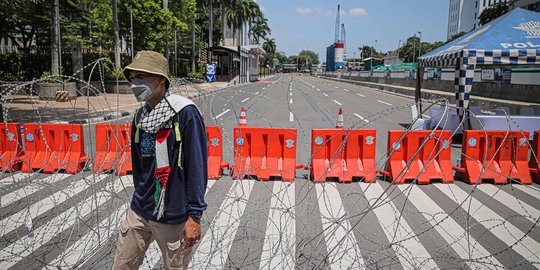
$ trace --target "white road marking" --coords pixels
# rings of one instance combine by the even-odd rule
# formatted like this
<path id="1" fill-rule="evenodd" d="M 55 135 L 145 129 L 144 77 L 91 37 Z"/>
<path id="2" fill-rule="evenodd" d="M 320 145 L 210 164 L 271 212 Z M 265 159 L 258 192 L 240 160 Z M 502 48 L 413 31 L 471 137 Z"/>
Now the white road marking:
<path id="1" fill-rule="evenodd" d="M 334 99 L 333 101 L 338 105 L 341 106 L 342 104 L 338 101 Z"/>
<path id="2" fill-rule="evenodd" d="M 240 220 L 242 216 L 249 199 L 254 183 L 253 181 L 245 180 L 235 180 L 225 199 L 221 205 L 217 215 L 210 225 L 208 230 L 199 245 L 195 253 L 192 258 L 189 269 L 213 269 L 225 265 L 231 247 L 240 224 Z"/>
<path id="3" fill-rule="evenodd" d="M 326 246 L 332 248 L 328 255 L 328 260 L 331 269 L 360 269 L 364 268 L 364 262 L 356 239 L 353 233 L 351 233 L 352 228 L 342 203 L 342 200 L 337 189 L 336 183 L 327 182 L 315 185 L 316 189 L 318 203 L 321 215 L 323 230 Z"/>
<path id="4" fill-rule="evenodd" d="M 430 223 L 444 239 L 456 252 L 462 258 L 472 261 L 472 269 L 500 269 L 505 267 L 499 261 L 492 257 L 490 253 L 472 237 L 453 219 L 448 217 L 447 213 L 433 201 L 416 185 L 399 185 L 398 188 L 405 194 L 409 194 L 407 197 L 414 205 L 418 210 Z M 469 247 L 475 247 L 472 249 Z"/>
<path id="5" fill-rule="evenodd" d="M 493 198 L 497 200 L 517 213 L 528 219 L 534 223 L 536 223 L 537 219 L 540 215 L 540 211 L 523 201 L 522 201 L 506 192 L 500 189 L 502 187 L 489 184 L 483 184 L 481 185 L 477 185 L 477 189 L 484 192 Z"/>
<path id="6" fill-rule="evenodd" d="M 13 203 L 14 202 L 27 197 L 53 184 L 70 176 L 69 174 L 52 174 L 45 178 L 33 181 L 24 186 L 23 188 L 17 189 L 12 192 L 0 197 L 0 207 L 4 207 Z M 26 174 L 28 176 L 32 174 Z"/>
<path id="7" fill-rule="evenodd" d="M 340 87 L 337 86 L 333 86 L 337 89 Z"/>
<path id="8" fill-rule="evenodd" d="M 94 184 L 99 182 L 109 176 L 105 174 L 99 175 L 92 175 L 82 178 L 67 185 L 57 192 L 12 215 L 7 216 L 0 221 L 1 226 L 0 237 L 4 236 L 25 223 L 26 218 L 29 214 L 30 218 L 35 218 L 65 201 Z"/>
<path id="9" fill-rule="evenodd" d="M 243 103 L 250 99 L 250 97 L 249 97 L 245 98 L 245 99 L 241 101 Z"/>
<path id="10" fill-rule="evenodd" d="M 472 216 L 481 224 L 490 231 L 498 238 L 526 259 L 530 261 L 536 261 L 540 260 L 540 257 L 537 251 L 540 250 L 540 244 L 510 223 L 504 218 L 493 211 L 459 187 L 452 185 L 435 183 L 432 184 L 453 200 Z M 534 265 L 538 268 L 540 266 Z"/>
<path id="11" fill-rule="evenodd" d="M 292 92 L 290 92 L 290 96 L 292 96 Z"/>
<path id="12" fill-rule="evenodd" d="M 295 121 L 294 120 L 294 116 L 292 111 L 290 111 L 289 120 L 291 122 Z"/>
<path id="13" fill-rule="evenodd" d="M 2 250 L 0 254 L 17 254 L 0 262 L 0 269 L 7 269 L 26 257 L 49 241 L 55 238 L 56 235 L 72 226 L 83 217 L 89 214 L 108 200 L 113 197 L 117 196 L 117 193 L 124 189 L 125 185 L 129 185 L 133 181 L 124 181 L 127 177 L 118 178 L 112 183 L 108 184 L 106 189 L 95 194 L 95 196 L 90 196 L 83 201 L 71 207 L 67 210 L 58 215 L 41 226 L 33 230 L 33 237 L 23 236 L 13 243 Z M 84 179 L 80 180 L 84 183 L 79 183 L 80 186 L 86 186 Z M 62 202 L 56 202 L 58 204 Z"/>
<path id="14" fill-rule="evenodd" d="M 347 89 L 343 89 L 344 91 L 349 92 L 349 90 Z"/>
<path id="15" fill-rule="evenodd" d="M 359 183 L 375 214 L 386 236 L 390 243 L 400 243 L 392 246 L 401 264 L 404 269 L 438 269 L 437 265 L 411 228 L 401 215 L 402 212 L 398 209 L 387 195 L 379 182 L 374 183 Z"/>
<path id="16" fill-rule="evenodd" d="M 296 238 L 295 221 L 295 182 L 289 182 L 275 181 L 273 187 L 273 195 L 271 198 L 270 207 L 263 247 L 261 256 L 259 269 L 295 269 L 295 263 Z"/>
<path id="17" fill-rule="evenodd" d="M 317 88 L 316 90 L 320 92 L 321 90 Z"/>
<path id="18" fill-rule="evenodd" d="M 257 95 L 261 92 L 258 91 L 254 93 L 256 94 L 254 95 Z M 263 88 L 263 90 L 264 90 L 264 89 Z"/>
<path id="19" fill-rule="evenodd" d="M 290 101 L 290 104 L 293 104 L 293 99 L 291 97 Z"/>
<path id="20" fill-rule="evenodd" d="M 394 106 L 392 104 L 379 100 L 376 101 L 378 102 L 389 106 Z"/>
<path id="21" fill-rule="evenodd" d="M 356 113 L 354 113 L 354 115 L 362 120 L 367 123 L 371 122 L 360 115 Z"/>
<path id="22" fill-rule="evenodd" d="M 328 94 L 324 93 L 322 94 L 327 97 L 328 97 Z"/>
<path id="23" fill-rule="evenodd" d="M 365 95 L 358 93 L 355 94 L 361 97 L 367 97 Z"/>
<path id="24" fill-rule="evenodd" d="M 228 109 L 224 111 L 220 114 L 213 118 L 216 119 L 217 119 L 221 117 L 226 114 L 226 113 L 230 111 L 230 109 Z"/>

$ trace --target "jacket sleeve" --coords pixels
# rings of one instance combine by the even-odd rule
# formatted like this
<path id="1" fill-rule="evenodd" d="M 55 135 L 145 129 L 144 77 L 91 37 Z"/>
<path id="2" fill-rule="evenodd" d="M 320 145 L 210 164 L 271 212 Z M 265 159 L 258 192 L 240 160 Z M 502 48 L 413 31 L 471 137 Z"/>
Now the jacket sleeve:
<path id="1" fill-rule="evenodd" d="M 201 214 L 207 207 L 204 197 L 207 185 L 208 178 L 207 163 L 208 161 L 207 146 L 206 127 L 198 110 L 195 106 L 187 106 L 184 110 L 187 121 L 182 124 L 182 153 L 183 165 L 186 187 L 187 215 Z"/>
<path id="2" fill-rule="evenodd" d="M 137 188 L 139 180 L 141 176 L 140 171 L 141 173 L 141 160 L 139 152 L 138 146 L 135 142 L 136 130 L 137 129 L 135 120 L 138 116 L 138 114 L 139 110 L 137 110 L 131 124 L 131 136 L 130 141 L 131 145 L 130 147 L 131 152 L 132 172 L 134 184 L 134 187 Z"/>

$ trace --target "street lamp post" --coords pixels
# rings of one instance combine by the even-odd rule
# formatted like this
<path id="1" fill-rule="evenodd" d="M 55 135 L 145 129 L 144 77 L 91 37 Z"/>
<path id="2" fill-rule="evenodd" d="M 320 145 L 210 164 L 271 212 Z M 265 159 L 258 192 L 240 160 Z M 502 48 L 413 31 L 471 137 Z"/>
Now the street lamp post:
<path id="1" fill-rule="evenodd" d="M 416 37 L 416 32 L 413 36 L 413 56 L 412 61 L 415 62 L 417 61 L 415 59 L 416 55 L 416 47 L 415 49 L 416 41 L 415 43 Z"/>
<path id="2" fill-rule="evenodd" d="M 419 50 L 418 57 L 422 56 L 421 55 L 421 44 L 422 36 L 422 32 L 418 31 L 419 37 Z"/>

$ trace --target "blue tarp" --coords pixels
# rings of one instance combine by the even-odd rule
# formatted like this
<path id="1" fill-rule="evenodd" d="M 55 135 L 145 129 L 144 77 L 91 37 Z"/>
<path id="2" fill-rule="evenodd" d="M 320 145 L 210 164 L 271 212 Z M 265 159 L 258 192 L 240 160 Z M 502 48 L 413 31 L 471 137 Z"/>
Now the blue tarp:
<path id="1" fill-rule="evenodd" d="M 492 50 L 528 50 L 526 49 L 540 50 L 540 13 L 517 8 L 485 25 L 480 28 L 465 35 L 449 43 L 421 56 L 419 60 L 435 57 L 454 54 L 466 50 L 472 51 L 481 50 L 489 51 Z"/>

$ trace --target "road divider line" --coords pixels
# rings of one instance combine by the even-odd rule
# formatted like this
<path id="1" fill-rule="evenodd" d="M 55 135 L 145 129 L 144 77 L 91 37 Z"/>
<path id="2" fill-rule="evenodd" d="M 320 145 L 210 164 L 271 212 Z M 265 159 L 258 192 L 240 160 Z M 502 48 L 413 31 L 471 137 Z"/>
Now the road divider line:
<path id="1" fill-rule="evenodd" d="M 245 99 L 241 101 L 243 103 L 249 100 L 251 98 L 249 97 L 247 98 L 245 98 Z"/>
<path id="2" fill-rule="evenodd" d="M 328 94 L 324 93 L 322 94 L 327 97 L 328 97 Z"/>
<path id="3" fill-rule="evenodd" d="M 343 89 L 344 91 L 349 92 L 349 90 L 347 89 Z"/>
<path id="4" fill-rule="evenodd" d="M 290 102 L 290 104 L 293 104 L 293 101 L 291 97 Z"/>
<path id="5" fill-rule="evenodd" d="M 367 97 L 364 95 L 359 93 L 355 94 L 361 97 Z"/>
<path id="6" fill-rule="evenodd" d="M 320 92 L 320 89 L 317 88 L 316 90 Z"/>
<path id="7" fill-rule="evenodd" d="M 290 96 L 292 96 L 292 92 L 290 92 Z"/>
<path id="8" fill-rule="evenodd" d="M 389 106 L 394 106 L 392 104 L 379 100 L 376 101 L 378 102 Z"/>
<path id="9" fill-rule="evenodd" d="M 217 119 L 221 117 L 230 111 L 230 109 L 228 109 L 224 111 L 220 114 L 213 118 L 216 119 Z"/>
<path id="10" fill-rule="evenodd" d="M 356 113 L 354 113 L 354 115 L 362 120 L 367 123 L 371 122 L 360 115 Z"/>
<path id="11" fill-rule="evenodd" d="M 294 120 L 294 116 L 292 111 L 290 111 L 289 120 L 291 122 L 295 121 Z"/>
<path id="12" fill-rule="evenodd" d="M 259 93 L 259 91 L 255 92 L 255 95 L 258 95 Z M 264 90 L 264 89 L 263 88 L 263 90 Z"/>
<path id="13" fill-rule="evenodd" d="M 343 105 L 338 101 L 334 99 L 333 101 L 338 105 L 341 106 Z"/>
<path id="14" fill-rule="evenodd" d="M 340 87 L 337 86 L 333 86 L 337 89 Z"/>

